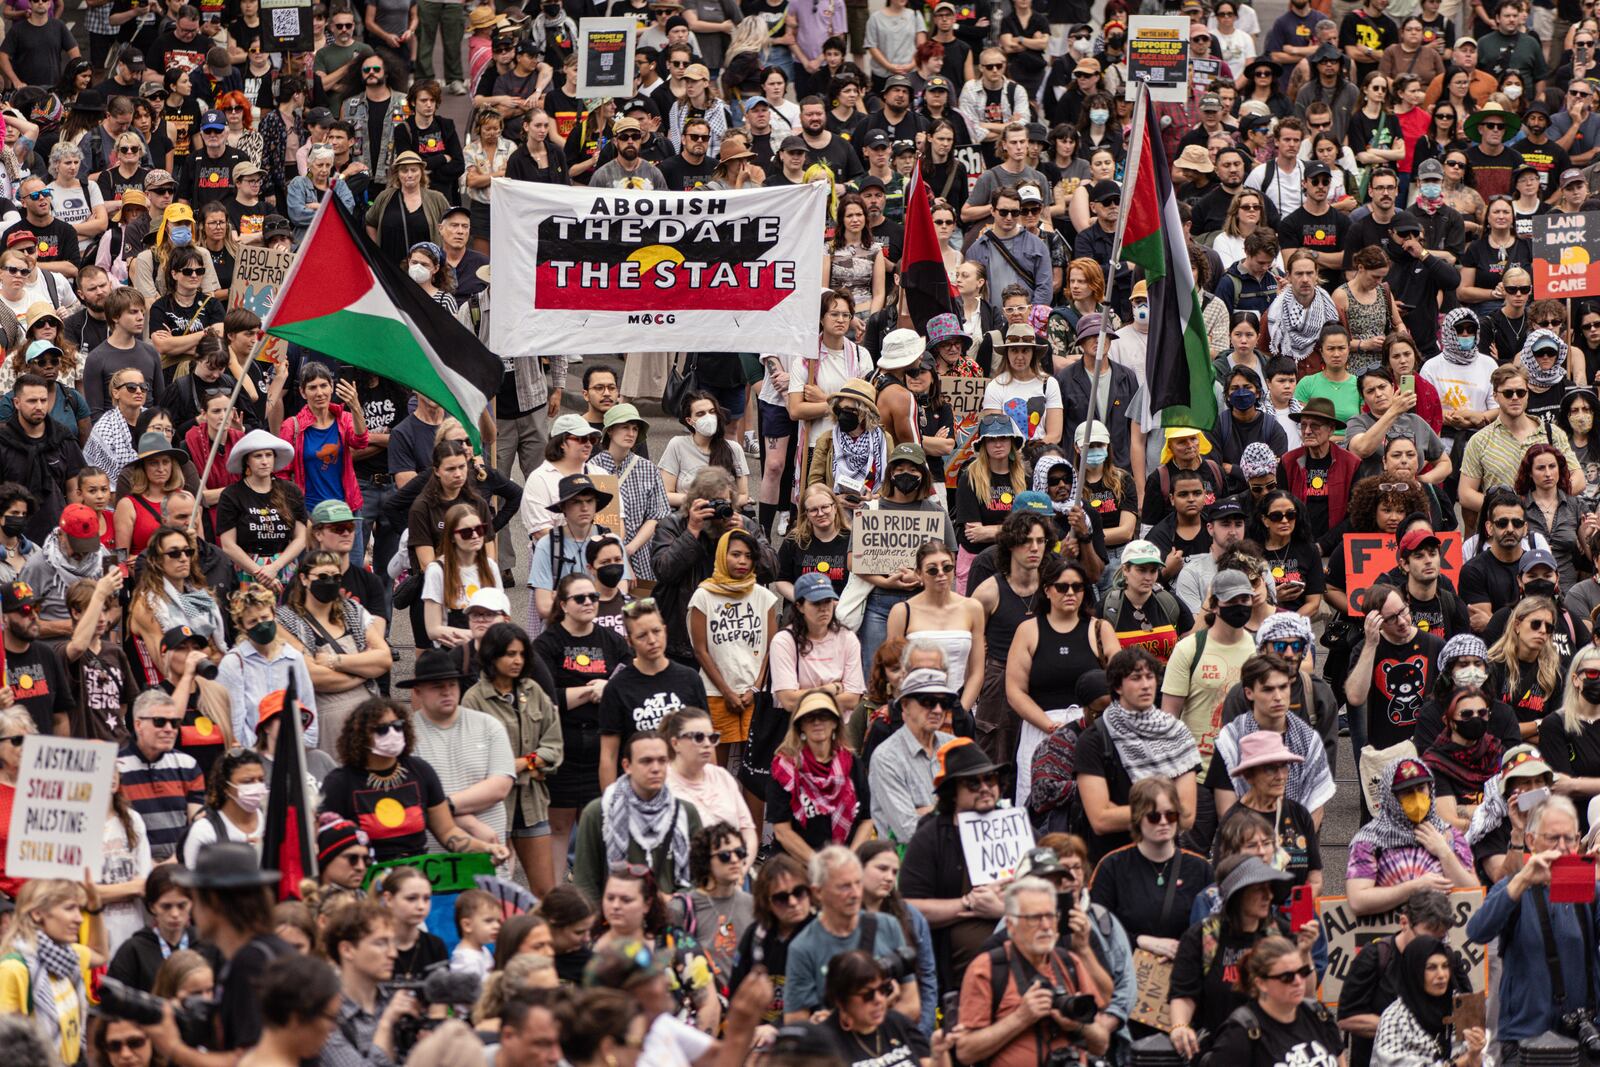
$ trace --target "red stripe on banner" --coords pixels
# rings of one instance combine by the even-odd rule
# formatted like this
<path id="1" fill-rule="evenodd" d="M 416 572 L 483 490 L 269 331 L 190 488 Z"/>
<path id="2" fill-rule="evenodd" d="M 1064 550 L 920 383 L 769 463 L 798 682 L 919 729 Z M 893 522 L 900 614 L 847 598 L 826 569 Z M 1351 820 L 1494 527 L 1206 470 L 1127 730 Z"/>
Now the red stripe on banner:
<path id="1" fill-rule="evenodd" d="M 633 274 L 638 264 L 586 265 L 581 272 L 574 266 L 563 270 L 550 263 L 540 263 L 536 269 L 535 304 L 538 310 L 625 311 L 771 311 L 795 294 L 793 264 L 753 262 L 740 264 L 672 264 L 671 281 L 663 286 L 657 282 L 661 275 L 656 265 Z M 624 271 L 642 280 L 631 288 L 621 288 Z"/>

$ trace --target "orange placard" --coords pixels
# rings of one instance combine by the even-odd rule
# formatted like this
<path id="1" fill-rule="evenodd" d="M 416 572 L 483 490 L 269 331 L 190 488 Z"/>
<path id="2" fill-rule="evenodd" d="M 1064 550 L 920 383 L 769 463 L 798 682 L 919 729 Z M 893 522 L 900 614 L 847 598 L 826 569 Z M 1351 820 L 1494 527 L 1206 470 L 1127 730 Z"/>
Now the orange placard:
<path id="1" fill-rule="evenodd" d="M 1345 534 L 1343 547 L 1346 576 L 1345 590 L 1349 599 L 1348 615 L 1359 616 L 1365 614 L 1364 597 L 1366 589 L 1379 580 L 1382 575 L 1396 566 L 1396 542 L 1390 535 L 1379 533 Z M 1435 532 L 1443 548 L 1440 573 L 1459 586 L 1459 577 L 1463 562 L 1461 533 L 1457 531 Z"/>

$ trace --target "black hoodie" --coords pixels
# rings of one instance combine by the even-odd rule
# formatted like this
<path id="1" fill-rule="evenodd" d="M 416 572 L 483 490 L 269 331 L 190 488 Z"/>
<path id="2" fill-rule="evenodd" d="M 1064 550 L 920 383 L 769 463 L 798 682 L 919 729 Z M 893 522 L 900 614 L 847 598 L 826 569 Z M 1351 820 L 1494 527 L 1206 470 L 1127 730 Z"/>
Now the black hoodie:
<path id="1" fill-rule="evenodd" d="M 56 525 L 67 502 L 66 485 L 69 478 L 75 478 L 85 463 L 76 434 L 51 418 L 45 417 L 43 436 L 32 438 L 24 432 L 19 417 L 0 423 L 0 481 L 17 482 L 32 492 L 37 502 L 25 531 L 27 538 L 41 544 Z"/>

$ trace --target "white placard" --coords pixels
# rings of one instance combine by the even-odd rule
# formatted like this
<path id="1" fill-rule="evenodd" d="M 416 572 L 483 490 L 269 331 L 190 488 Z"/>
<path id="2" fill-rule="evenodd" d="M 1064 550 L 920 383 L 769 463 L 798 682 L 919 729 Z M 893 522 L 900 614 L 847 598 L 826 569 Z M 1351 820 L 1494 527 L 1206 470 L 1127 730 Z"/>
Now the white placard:
<path id="1" fill-rule="evenodd" d="M 595 97 L 629 97 L 634 91 L 635 41 L 638 24 L 634 18 L 585 18 L 580 21 L 576 48 L 579 64 L 577 97 L 584 100 Z"/>
<path id="2" fill-rule="evenodd" d="M 82 882 L 86 868 L 96 876 L 101 868 L 104 831 L 117 752 L 114 743 L 34 734 L 25 739 L 13 802 L 6 851 L 7 876 L 20 879 L 53 878 Z"/>
<path id="3" fill-rule="evenodd" d="M 1190 46 L 1190 20 L 1184 15 L 1134 15 L 1128 19 L 1126 97 L 1130 100 L 1136 99 L 1137 81 L 1148 81 L 1151 98 L 1158 102 L 1184 103 L 1188 97 Z"/>
<path id="4" fill-rule="evenodd" d="M 1026 809 L 1008 807 L 995 809 L 988 813 L 964 812 L 955 815 L 970 881 L 974 887 L 1011 879 L 1025 854 L 1034 846 L 1035 838 Z"/>

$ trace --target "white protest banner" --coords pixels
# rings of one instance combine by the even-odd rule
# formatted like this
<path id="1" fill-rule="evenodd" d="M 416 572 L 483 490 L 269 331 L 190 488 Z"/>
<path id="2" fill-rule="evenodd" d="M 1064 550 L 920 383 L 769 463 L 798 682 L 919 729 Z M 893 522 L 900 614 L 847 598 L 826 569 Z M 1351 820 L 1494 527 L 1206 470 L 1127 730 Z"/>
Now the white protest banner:
<path id="1" fill-rule="evenodd" d="M 51 878 L 82 882 L 85 868 L 97 875 L 101 867 L 104 827 L 107 817 L 117 749 L 114 743 L 34 734 L 24 740 L 8 831 L 5 860 L 7 875 L 18 879 Z"/>
<path id="2" fill-rule="evenodd" d="M 1327 938 L 1328 966 L 1318 992 L 1319 999 L 1330 1008 L 1335 1008 L 1355 957 L 1363 946 L 1382 937 L 1397 933 L 1400 929 L 1398 909 L 1381 915 L 1357 916 L 1345 896 L 1328 896 L 1316 898 L 1321 927 Z M 1466 924 L 1483 903 L 1485 891 L 1481 887 L 1450 890 L 1453 924 L 1445 939 L 1451 947 L 1465 958 L 1470 966 L 1475 990 L 1482 993 L 1488 985 L 1487 947 L 1466 940 Z"/>
<path id="3" fill-rule="evenodd" d="M 987 813 L 965 812 L 957 814 L 956 819 L 970 881 L 974 887 L 1011 879 L 1026 852 L 1033 847 L 1035 841 L 1031 823 L 1024 808 L 1007 807 L 995 809 Z"/>
<path id="4" fill-rule="evenodd" d="M 815 184 L 781 188 L 680 193 L 589 189 L 495 178 L 490 207 L 496 296 L 489 346 L 503 357 L 599 354 L 630 350 L 799 353 L 803 341 L 815 335 L 820 301 L 826 190 Z"/>
<path id="5" fill-rule="evenodd" d="M 596 97 L 623 97 L 633 92 L 635 55 L 634 38 L 639 23 L 634 18 L 585 18 L 580 21 L 576 51 L 579 61 L 577 97 L 584 100 Z"/>
<path id="6" fill-rule="evenodd" d="M 1126 99 L 1136 99 L 1137 81 L 1148 82 L 1151 98 L 1158 102 L 1185 102 L 1188 94 L 1190 47 L 1190 19 L 1181 15 L 1133 15 L 1128 19 Z"/>
<path id="7" fill-rule="evenodd" d="M 247 308 L 264 321 L 268 318 L 276 295 L 294 258 L 294 253 L 286 249 L 271 249 L 258 245 L 242 245 L 239 249 L 228 298 L 228 309 Z M 262 362 L 277 364 L 286 356 L 286 343 L 277 337 L 264 337 L 257 359 Z"/>
<path id="8" fill-rule="evenodd" d="M 914 567 L 917 550 L 930 539 L 943 539 L 946 513 L 942 511 L 906 511 L 864 507 L 858 509 L 852 523 L 852 572 L 860 574 L 889 575 L 904 567 Z"/>

